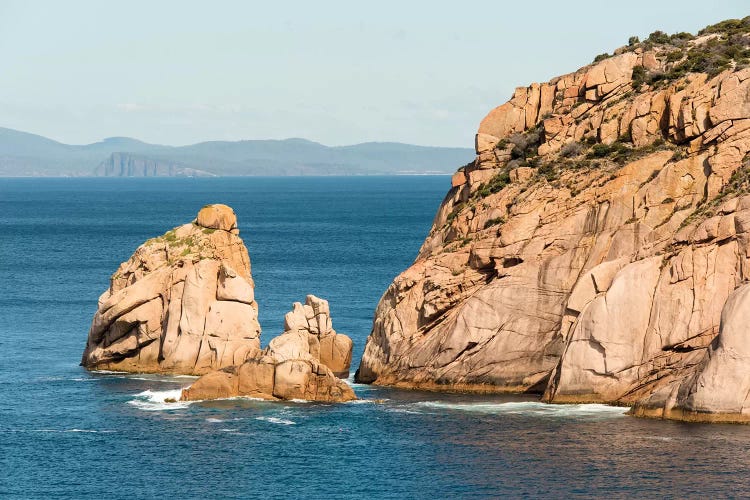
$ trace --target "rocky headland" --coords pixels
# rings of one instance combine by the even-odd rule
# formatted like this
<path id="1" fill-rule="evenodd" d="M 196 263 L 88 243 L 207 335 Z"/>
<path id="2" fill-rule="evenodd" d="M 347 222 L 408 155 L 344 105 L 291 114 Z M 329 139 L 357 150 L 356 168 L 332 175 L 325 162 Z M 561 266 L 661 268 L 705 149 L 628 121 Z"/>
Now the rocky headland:
<path id="1" fill-rule="evenodd" d="M 554 403 L 593 402 L 629 405 L 636 415 L 695 421 L 750 422 L 750 284 L 750 141 L 750 17 L 709 26 L 697 35 L 654 33 L 642 42 L 634 37 L 613 55 L 601 54 L 593 64 L 546 82 L 518 88 L 508 102 L 492 110 L 478 127 L 475 160 L 458 170 L 414 264 L 397 277 L 382 297 L 356 378 L 360 382 L 411 388 L 482 392 L 533 392 Z"/>

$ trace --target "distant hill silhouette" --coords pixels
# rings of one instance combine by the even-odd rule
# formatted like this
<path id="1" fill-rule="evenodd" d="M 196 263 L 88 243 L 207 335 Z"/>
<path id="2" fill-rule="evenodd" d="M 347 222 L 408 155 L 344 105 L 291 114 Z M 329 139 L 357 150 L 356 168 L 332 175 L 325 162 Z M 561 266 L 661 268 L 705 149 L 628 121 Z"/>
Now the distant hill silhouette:
<path id="1" fill-rule="evenodd" d="M 451 173 L 474 157 L 473 148 L 459 148 L 429 147 L 387 142 L 373 142 L 346 146 L 330 147 L 304 139 L 225 141 L 212 141 L 177 147 L 151 144 L 127 137 L 115 137 L 87 145 L 67 145 L 41 136 L 0 127 L 0 176 L 197 176 L 206 175 L 229 176 L 264 175 L 358 175 L 424 173 Z"/>

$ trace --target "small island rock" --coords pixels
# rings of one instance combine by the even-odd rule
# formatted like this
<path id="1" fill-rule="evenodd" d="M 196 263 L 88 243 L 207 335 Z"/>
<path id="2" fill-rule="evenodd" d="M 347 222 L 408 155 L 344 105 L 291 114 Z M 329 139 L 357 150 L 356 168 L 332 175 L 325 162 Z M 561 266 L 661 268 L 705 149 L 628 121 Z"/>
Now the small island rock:
<path id="1" fill-rule="evenodd" d="M 133 372 L 169 373 L 199 375 L 228 366 L 239 364 L 260 351 L 260 333 L 248 252 L 238 233 L 235 214 L 227 205 L 210 205 L 203 208 L 195 221 L 175 228 L 142 244 L 128 260 L 121 264 L 111 279 L 110 286 L 99 299 L 98 309 L 93 319 L 81 364 L 89 370 L 105 369 Z"/>

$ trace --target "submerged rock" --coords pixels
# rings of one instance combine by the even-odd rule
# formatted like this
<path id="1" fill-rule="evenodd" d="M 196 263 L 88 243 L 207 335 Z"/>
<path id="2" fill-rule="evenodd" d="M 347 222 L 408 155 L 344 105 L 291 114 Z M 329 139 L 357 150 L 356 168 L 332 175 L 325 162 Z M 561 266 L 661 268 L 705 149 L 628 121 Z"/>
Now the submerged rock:
<path id="1" fill-rule="evenodd" d="M 750 68 L 729 64 L 706 73 L 692 72 L 690 55 L 720 51 L 730 36 L 719 33 L 710 45 L 706 37 L 680 42 L 681 60 L 670 43 L 642 45 L 619 50 L 617 55 L 544 83 L 517 89 L 510 101 L 490 112 L 480 125 L 476 139 L 477 159 L 456 175 L 414 264 L 395 279 L 380 300 L 356 379 L 361 382 L 403 387 L 485 392 L 535 392 L 552 402 L 598 402 L 634 405 L 636 414 L 691 420 L 745 420 L 750 369 L 745 290 L 738 287 L 750 277 Z"/>
<path id="2" fill-rule="evenodd" d="M 249 257 L 246 247 L 239 236 L 234 212 L 227 205 L 210 205 L 202 208 L 195 221 L 170 230 L 161 237 L 150 239 L 138 248 L 128 261 L 122 263 L 111 279 L 109 289 L 100 297 L 98 309 L 93 319 L 81 364 L 89 370 L 103 369 L 136 372 L 171 373 L 199 375 L 224 367 L 238 364 L 260 351 L 260 333 Z"/>
<path id="3" fill-rule="evenodd" d="M 294 303 L 292 311 L 285 316 L 285 332 L 271 340 L 268 347 L 243 363 L 206 374 L 182 392 L 181 400 L 201 400 L 243 396 L 274 400 L 284 400 L 299 399 L 328 402 L 341 402 L 357 399 L 349 384 L 335 376 L 348 374 L 352 350 L 352 342 L 347 336 L 336 333 L 332 328 L 327 301 L 308 294 L 305 305 Z"/>

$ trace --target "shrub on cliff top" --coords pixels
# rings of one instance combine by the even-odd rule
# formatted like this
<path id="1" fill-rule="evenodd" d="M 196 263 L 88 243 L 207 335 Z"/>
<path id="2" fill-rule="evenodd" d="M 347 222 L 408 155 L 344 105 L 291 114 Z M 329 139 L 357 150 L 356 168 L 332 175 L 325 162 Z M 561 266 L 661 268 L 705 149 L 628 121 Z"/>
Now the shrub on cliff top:
<path id="1" fill-rule="evenodd" d="M 606 59 L 610 57 L 610 55 L 609 54 L 605 52 L 596 56 L 595 57 L 593 61 L 595 63 L 599 62 Z"/>
<path id="2" fill-rule="evenodd" d="M 731 19 L 723 21 L 713 25 L 708 26 L 697 33 L 700 35 L 712 34 L 717 33 L 730 35 L 734 34 L 747 33 L 750 29 L 750 16 L 747 16 L 741 19 Z"/>

